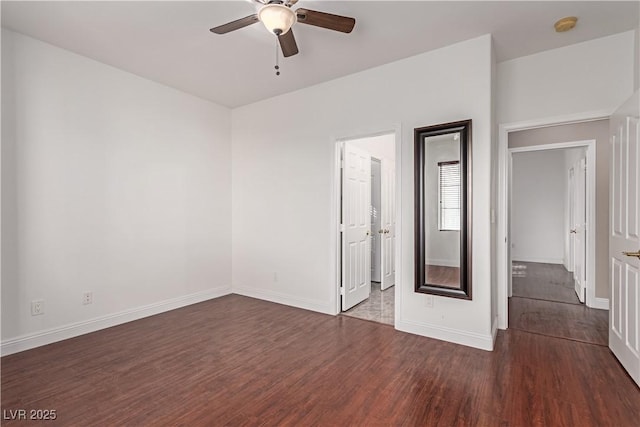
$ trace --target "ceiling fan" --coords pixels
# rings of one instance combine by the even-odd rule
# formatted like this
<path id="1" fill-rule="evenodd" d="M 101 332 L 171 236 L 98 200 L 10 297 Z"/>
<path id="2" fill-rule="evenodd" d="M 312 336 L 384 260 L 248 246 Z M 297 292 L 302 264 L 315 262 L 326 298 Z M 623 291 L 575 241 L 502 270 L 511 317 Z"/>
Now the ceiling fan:
<path id="1" fill-rule="evenodd" d="M 211 32 L 218 34 L 225 34 L 261 21 L 269 31 L 277 36 L 284 57 L 289 57 L 299 53 L 298 47 L 291 28 L 296 22 L 328 29 L 345 33 L 350 33 L 355 25 L 355 19 L 348 17 L 301 8 L 294 11 L 290 8 L 299 0 L 253 0 L 262 5 L 257 13 L 219 26 L 210 29 Z"/>

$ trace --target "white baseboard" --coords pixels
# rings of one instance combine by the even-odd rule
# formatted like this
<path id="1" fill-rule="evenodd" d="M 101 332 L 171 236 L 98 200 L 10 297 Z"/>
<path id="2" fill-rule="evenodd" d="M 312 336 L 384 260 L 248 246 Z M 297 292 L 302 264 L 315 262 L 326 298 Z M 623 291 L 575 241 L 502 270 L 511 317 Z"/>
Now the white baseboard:
<path id="1" fill-rule="evenodd" d="M 560 264 L 564 265 L 564 260 L 561 258 L 556 259 L 554 258 L 543 258 L 529 257 L 525 257 L 521 256 L 517 257 L 513 256 L 512 262 L 528 262 L 537 263 L 556 264 Z"/>
<path id="2" fill-rule="evenodd" d="M 425 260 L 425 264 L 430 265 L 438 266 L 459 267 L 461 261 L 457 260 L 437 259 L 427 259 L 429 260 Z"/>
<path id="3" fill-rule="evenodd" d="M 236 294 L 263 300 L 276 303 L 326 314 L 335 315 L 335 307 L 333 307 L 329 304 L 315 300 L 296 297 L 271 291 L 242 286 L 233 286 L 233 293 Z"/>
<path id="4" fill-rule="evenodd" d="M 401 320 L 396 322 L 395 328 L 401 331 L 462 345 L 489 351 L 493 351 L 494 336 L 494 331 L 490 334 L 481 334 L 425 323 Z"/>
<path id="5" fill-rule="evenodd" d="M 226 295 L 231 294 L 231 286 L 215 288 L 139 307 L 134 308 L 88 320 L 62 326 L 5 340 L 0 343 L 0 355 L 4 356 L 53 343 L 78 336 L 161 313 Z"/>
<path id="6" fill-rule="evenodd" d="M 595 297 L 593 300 L 592 304 L 587 306 L 592 308 L 605 310 L 609 310 L 609 299 L 607 298 L 603 298 Z"/>

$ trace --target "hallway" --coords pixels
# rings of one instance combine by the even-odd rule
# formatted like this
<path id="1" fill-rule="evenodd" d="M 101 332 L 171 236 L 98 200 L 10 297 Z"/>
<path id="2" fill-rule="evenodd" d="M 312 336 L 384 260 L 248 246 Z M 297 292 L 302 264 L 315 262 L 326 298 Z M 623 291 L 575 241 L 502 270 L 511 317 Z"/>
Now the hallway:
<path id="1" fill-rule="evenodd" d="M 573 288 L 573 280 L 572 275 L 561 265 L 523 262 L 513 262 L 513 295 L 509 300 L 509 328 L 544 335 L 604 346 L 608 346 L 608 311 L 589 308 L 579 302 Z"/>

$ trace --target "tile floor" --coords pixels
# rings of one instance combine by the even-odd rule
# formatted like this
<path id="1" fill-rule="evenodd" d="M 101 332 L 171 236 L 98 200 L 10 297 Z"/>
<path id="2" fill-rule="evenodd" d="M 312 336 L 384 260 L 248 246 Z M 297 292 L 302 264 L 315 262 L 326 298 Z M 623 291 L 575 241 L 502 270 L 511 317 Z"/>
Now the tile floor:
<path id="1" fill-rule="evenodd" d="M 394 286 L 381 292 L 380 283 L 372 282 L 371 292 L 370 297 L 366 300 L 347 311 L 342 313 L 344 315 L 391 325 L 394 325 L 395 290 Z"/>

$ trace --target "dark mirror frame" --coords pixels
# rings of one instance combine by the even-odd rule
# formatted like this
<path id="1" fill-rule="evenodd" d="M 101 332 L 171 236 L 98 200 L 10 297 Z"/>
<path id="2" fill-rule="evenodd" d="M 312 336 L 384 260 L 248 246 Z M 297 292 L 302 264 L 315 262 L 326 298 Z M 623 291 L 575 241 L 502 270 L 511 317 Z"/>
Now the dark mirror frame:
<path id="1" fill-rule="evenodd" d="M 471 278 L 472 266 L 472 258 L 471 254 L 472 242 L 472 166 L 471 120 L 466 120 L 414 129 L 415 183 L 415 292 L 472 300 L 472 282 Z M 460 132 L 461 201 L 460 260 L 460 289 L 425 284 L 425 185 L 424 181 L 425 173 L 425 138 Z"/>

